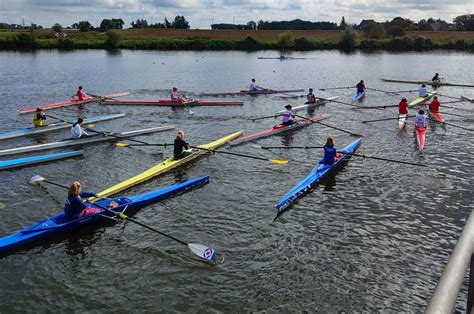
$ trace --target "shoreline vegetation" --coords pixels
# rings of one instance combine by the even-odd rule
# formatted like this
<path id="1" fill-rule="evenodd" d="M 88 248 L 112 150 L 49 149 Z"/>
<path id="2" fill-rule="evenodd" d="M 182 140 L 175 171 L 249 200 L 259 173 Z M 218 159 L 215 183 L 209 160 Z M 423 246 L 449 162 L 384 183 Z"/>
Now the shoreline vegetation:
<path id="1" fill-rule="evenodd" d="M 276 30 L 227 30 L 157 29 L 131 29 L 113 30 L 105 32 L 98 31 L 80 32 L 76 30 L 64 30 L 63 35 L 58 37 L 56 32 L 48 29 L 34 30 L 0 30 L 0 50 L 25 50 L 48 49 L 73 50 L 78 49 L 101 49 L 114 50 L 118 49 L 147 50 L 232 50 L 248 51 L 267 50 L 292 51 L 305 51 L 334 49 L 345 50 L 382 50 L 407 52 L 412 51 L 426 51 L 438 49 L 466 51 L 474 52 L 474 32 L 464 31 L 406 31 L 404 36 L 376 39 L 368 37 L 366 33 L 348 28 L 344 30 L 296 30 L 292 31 Z"/>

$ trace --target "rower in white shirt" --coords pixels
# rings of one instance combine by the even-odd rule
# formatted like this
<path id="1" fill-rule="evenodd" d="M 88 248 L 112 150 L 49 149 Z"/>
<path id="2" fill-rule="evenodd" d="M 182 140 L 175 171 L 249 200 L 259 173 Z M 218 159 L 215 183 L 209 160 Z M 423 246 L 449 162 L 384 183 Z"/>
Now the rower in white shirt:
<path id="1" fill-rule="evenodd" d="M 419 87 L 418 91 L 419 93 L 419 97 L 424 97 L 428 96 L 428 89 L 427 89 L 425 84 L 423 84 Z"/>
<path id="2" fill-rule="evenodd" d="M 73 124 L 73 125 L 71 128 L 71 136 L 73 139 L 77 139 L 89 136 L 89 134 L 83 130 L 81 126 L 82 126 L 83 122 L 84 122 L 82 118 L 78 118 L 77 122 Z"/>

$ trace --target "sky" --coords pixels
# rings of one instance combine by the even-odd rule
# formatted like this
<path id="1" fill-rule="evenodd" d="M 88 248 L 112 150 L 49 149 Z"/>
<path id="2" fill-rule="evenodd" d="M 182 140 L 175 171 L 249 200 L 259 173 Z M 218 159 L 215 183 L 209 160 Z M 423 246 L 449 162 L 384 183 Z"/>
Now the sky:
<path id="1" fill-rule="evenodd" d="M 209 29 L 212 23 L 231 23 L 244 24 L 251 20 L 257 21 L 262 20 L 270 21 L 300 19 L 312 21 L 327 21 L 339 23 L 343 15 L 348 23 L 358 23 L 363 19 L 372 19 L 382 22 L 398 16 L 416 21 L 433 17 L 452 22 L 453 18 L 459 15 L 474 13 L 474 0 L 0 0 L 0 22 L 12 24 L 29 24 L 34 23 L 46 27 L 50 27 L 56 23 L 60 23 L 64 28 L 74 23 L 85 20 L 97 27 L 104 18 L 123 18 L 126 27 L 130 27 L 131 20 L 145 19 L 150 23 L 162 22 L 166 16 L 170 21 L 177 15 L 184 15 L 190 24 L 192 28 Z"/>

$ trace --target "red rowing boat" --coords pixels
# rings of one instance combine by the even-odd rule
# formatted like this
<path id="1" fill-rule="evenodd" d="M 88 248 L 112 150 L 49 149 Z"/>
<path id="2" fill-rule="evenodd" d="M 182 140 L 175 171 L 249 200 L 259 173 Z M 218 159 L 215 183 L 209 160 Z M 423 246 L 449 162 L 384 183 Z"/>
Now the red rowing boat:
<path id="1" fill-rule="evenodd" d="M 429 112 L 435 119 L 436 120 L 441 123 L 444 123 L 445 121 L 444 117 L 443 117 L 439 111 L 429 111 Z"/>
<path id="2" fill-rule="evenodd" d="M 102 97 L 106 98 L 122 97 L 130 94 L 126 92 L 124 93 L 119 93 L 101 96 L 101 97 L 89 97 L 83 100 L 75 99 L 73 99 L 66 101 L 54 103 L 44 105 L 40 105 L 32 107 L 22 108 L 18 110 L 17 111 L 21 114 L 26 113 L 35 112 L 37 108 L 40 108 L 44 110 L 53 109 L 59 108 L 67 106 L 84 104 L 99 101 Z"/>
<path id="3" fill-rule="evenodd" d="M 419 149 L 420 151 L 424 149 L 425 144 L 426 128 L 415 128 L 417 141 L 418 143 Z"/>
<path id="4" fill-rule="evenodd" d="M 305 119 L 300 119 L 295 123 L 291 125 L 286 125 L 280 124 L 276 125 L 269 129 L 261 131 L 255 133 L 240 137 L 236 139 L 231 142 L 231 146 L 242 144 L 242 143 L 258 139 L 285 132 L 306 126 L 329 117 L 331 115 L 315 115 Z"/>
<path id="5" fill-rule="evenodd" d="M 111 105 L 138 105 L 161 106 L 171 106 L 175 107 L 196 106 L 223 106 L 242 105 L 245 104 L 241 101 L 218 101 L 198 100 L 194 100 L 183 102 L 176 101 L 172 101 L 168 99 L 150 100 L 123 100 L 103 99 L 100 104 Z"/>

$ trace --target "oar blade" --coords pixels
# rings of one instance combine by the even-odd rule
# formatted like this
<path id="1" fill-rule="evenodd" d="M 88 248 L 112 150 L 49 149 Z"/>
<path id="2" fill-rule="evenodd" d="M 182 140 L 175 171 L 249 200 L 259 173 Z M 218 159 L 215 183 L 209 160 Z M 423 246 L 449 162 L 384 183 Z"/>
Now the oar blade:
<path id="1" fill-rule="evenodd" d="M 29 182 L 31 183 L 29 184 L 35 184 L 37 183 L 45 180 L 45 178 L 39 175 L 36 175 L 32 177 Z"/>
<path id="2" fill-rule="evenodd" d="M 115 144 L 116 146 L 121 147 L 127 147 L 130 145 L 128 144 L 119 142 Z"/>
<path id="3" fill-rule="evenodd" d="M 268 160 L 271 161 L 273 163 L 277 164 L 284 165 L 288 164 L 288 160 L 271 159 L 270 159 Z"/>
<path id="4" fill-rule="evenodd" d="M 211 262 L 215 262 L 216 252 L 215 250 L 207 246 L 199 244 L 190 243 L 189 245 L 188 243 L 188 248 L 196 255 L 205 260 Z"/>

